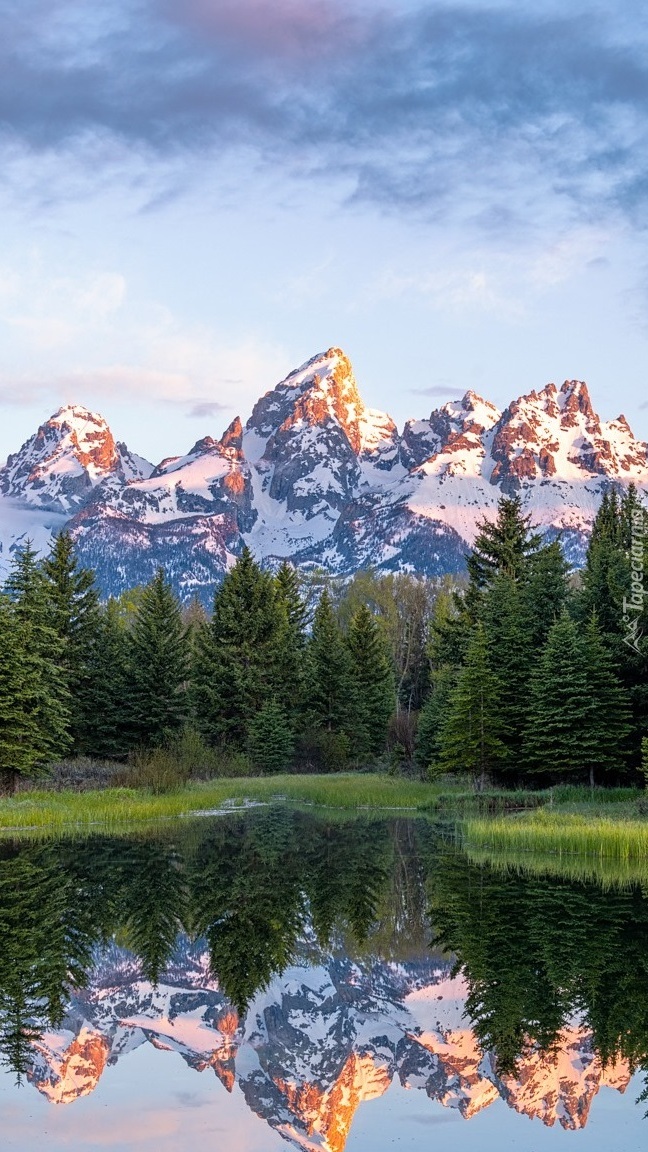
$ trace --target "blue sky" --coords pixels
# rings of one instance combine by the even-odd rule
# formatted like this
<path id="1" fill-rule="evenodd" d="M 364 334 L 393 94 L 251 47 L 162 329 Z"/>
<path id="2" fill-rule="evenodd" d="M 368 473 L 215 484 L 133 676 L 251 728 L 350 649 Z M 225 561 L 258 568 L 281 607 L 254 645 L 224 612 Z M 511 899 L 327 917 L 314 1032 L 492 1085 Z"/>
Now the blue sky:
<path id="1" fill-rule="evenodd" d="M 351 355 L 365 400 L 403 422 L 472 387 L 503 406 L 523 391 L 575 377 L 587 380 L 601 416 L 627 415 L 637 434 L 648 438 L 648 14 L 635 0 L 619 8 L 596 0 L 453 3 L 314 0 L 113 0 L 106 6 L 61 0 L 0 0 L 3 29 L 0 70 L 0 457 L 12 450 L 59 404 L 74 400 L 105 413 L 117 437 L 153 459 L 184 450 L 205 433 L 215 434 L 293 367 L 335 343 Z"/>

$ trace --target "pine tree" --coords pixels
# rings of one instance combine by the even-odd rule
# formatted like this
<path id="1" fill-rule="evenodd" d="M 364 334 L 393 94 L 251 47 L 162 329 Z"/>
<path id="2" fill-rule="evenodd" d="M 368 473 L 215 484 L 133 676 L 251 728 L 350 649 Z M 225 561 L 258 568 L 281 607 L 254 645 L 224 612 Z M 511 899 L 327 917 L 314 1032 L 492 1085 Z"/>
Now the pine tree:
<path id="1" fill-rule="evenodd" d="M 520 756 L 529 707 L 529 680 L 535 656 L 525 624 L 520 586 L 509 574 L 496 575 L 483 595 L 481 615 L 486 637 L 491 668 L 499 682 L 499 700 L 498 709 L 501 726 L 501 739 L 507 750 L 506 762 L 500 767 L 507 773 L 517 773 L 521 766 Z"/>
<path id="2" fill-rule="evenodd" d="M 357 702 L 354 687 L 353 665 L 351 655 L 334 613 L 330 596 L 326 588 L 322 593 L 314 615 L 312 633 L 308 651 L 308 710 L 310 721 L 315 728 L 352 737 L 357 721 Z"/>
<path id="3" fill-rule="evenodd" d="M 293 567 L 284 561 L 276 574 L 274 584 L 277 603 L 284 616 L 277 644 L 276 693 L 293 728 L 298 729 L 303 716 L 305 687 L 305 656 L 307 641 L 308 609 L 301 595 L 299 576 Z"/>
<path id="4" fill-rule="evenodd" d="M 211 621 L 200 630 L 195 647 L 193 670 L 193 692 L 196 720 L 202 732 L 212 743 L 225 742 L 243 750 L 247 747 L 249 722 L 268 698 L 275 696 L 287 709 L 285 671 L 281 661 L 281 650 L 286 641 L 287 616 L 285 607 L 277 595 L 273 576 L 262 570 L 245 547 L 235 566 L 228 573 L 216 593 Z"/>
<path id="5" fill-rule="evenodd" d="M 570 602 L 571 594 L 569 583 L 569 565 L 563 556 L 559 541 L 555 540 L 538 549 L 530 558 L 520 583 L 520 605 L 521 625 L 527 634 L 530 647 L 537 655 L 545 644 L 550 629 Z"/>
<path id="6" fill-rule="evenodd" d="M 13 606 L 5 596 L 0 601 L 0 778 L 7 790 L 13 791 L 16 775 L 29 776 L 39 763 L 40 755 L 40 740 L 38 722 L 27 703 L 29 696 L 28 674 L 20 625 Z"/>
<path id="7" fill-rule="evenodd" d="M 473 595 L 488 586 L 496 575 L 503 574 L 517 581 L 522 578 L 529 560 L 540 549 L 541 537 L 531 529 L 531 517 L 522 515 L 520 497 L 501 497 L 498 504 L 496 521 L 482 520 L 478 526 L 479 531 L 467 560 L 467 564 Z"/>
<path id="8" fill-rule="evenodd" d="M 431 776 L 439 775 L 444 769 L 441 761 L 443 728 L 449 713 L 450 696 L 456 684 L 458 670 L 448 665 L 444 665 L 432 673 L 432 688 L 420 712 L 417 725 L 415 753 L 417 765 Z"/>
<path id="9" fill-rule="evenodd" d="M 135 743 L 147 746 L 158 745 L 183 725 L 188 711 L 187 691 L 188 659 L 187 643 L 179 605 L 161 568 L 144 591 L 136 614 L 130 640 L 130 670 L 131 692 L 129 706 L 129 728 Z"/>
<path id="10" fill-rule="evenodd" d="M 488 772 L 500 769 L 507 759 L 507 751 L 502 739 L 504 731 L 500 715 L 500 700 L 501 686 L 490 665 L 486 633 L 481 622 L 476 627 L 468 647 L 465 663 L 449 699 L 448 713 L 441 735 L 441 763 L 446 771 L 469 772 L 478 779 L 482 790 Z"/>
<path id="11" fill-rule="evenodd" d="M 99 600 L 93 572 L 80 567 L 74 555 L 74 544 L 68 532 L 62 532 L 56 537 L 50 554 L 43 563 L 43 572 L 48 582 L 51 607 L 51 622 L 63 644 L 61 664 L 70 694 L 71 706 L 71 732 L 76 751 L 93 751 L 83 742 L 83 735 L 92 719 L 89 711 L 94 703 L 90 678 L 95 649 L 99 642 L 100 621 Z"/>
<path id="12" fill-rule="evenodd" d="M 31 546 L 27 544 L 15 557 L 5 587 L 12 604 L 16 623 L 20 634 L 23 686 L 20 698 L 23 711 L 30 718 L 31 736 L 29 747 L 30 768 L 24 761 L 24 771 L 31 775 L 45 772 L 48 765 L 67 751 L 70 745 L 70 698 L 65 676 L 61 666 L 63 658 L 63 644 L 51 623 L 51 610 L 48 585 Z"/>
<path id="13" fill-rule="evenodd" d="M 111 598 L 100 614 L 96 643 L 92 647 L 87 669 L 87 679 L 84 691 L 86 704 L 77 737 L 79 748 L 98 757 L 123 757 L 137 740 L 129 729 L 131 689 L 130 639 L 116 601 Z"/>
<path id="14" fill-rule="evenodd" d="M 525 745 L 525 761 L 531 771 L 549 776 L 586 778 L 594 761 L 597 730 L 584 646 L 575 623 L 565 614 L 551 628 L 546 645 L 531 680 L 529 717 Z"/>
<path id="15" fill-rule="evenodd" d="M 378 622 L 366 605 L 360 605 L 351 619 L 347 641 L 352 663 L 352 671 L 356 704 L 356 726 L 353 735 L 353 752 L 362 763 L 384 752 L 389 720 L 395 708 L 395 692 L 394 673 L 389 651 Z"/>
<path id="16" fill-rule="evenodd" d="M 279 773 L 289 768 L 294 752 L 294 735 L 285 710 L 274 697 L 266 701 L 249 723 L 248 748 L 253 765 L 264 773 Z"/>
<path id="17" fill-rule="evenodd" d="M 627 738 L 631 730 L 631 715 L 629 697 L 617 675 L 613 659 L 605 645 L 594 614 L 586 625 L 583 640 L 583 652 L 587 684 L 590 696 L 591 716 L 588 738 L 590 773 L 590 783 L 595 783 L 595 773 L 603 773 L 604 777 L 620 772 L 627 757 Z"/>

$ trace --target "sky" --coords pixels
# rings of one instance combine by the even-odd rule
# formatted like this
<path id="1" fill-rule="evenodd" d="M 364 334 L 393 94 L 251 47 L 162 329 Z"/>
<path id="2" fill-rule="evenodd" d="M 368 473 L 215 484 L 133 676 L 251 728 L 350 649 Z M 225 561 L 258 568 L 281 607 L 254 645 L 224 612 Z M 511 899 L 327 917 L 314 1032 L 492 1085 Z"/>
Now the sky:
<path id="1" fill-rule="evenodd" d="M 615 5 L 609 0 L 473 0 L 113 0 L 106 6 L 79 0 L 0 0 L 0 459 L 16 449 L 60 405 L 75 401 L 105 415 L 116 437 L 153 461 L 186 451 L 201 435 L 219 435 L 237 413 L 246 419 L 256 398 L 308 358 L 336 344 L 351 358 L 365 403 L 389 412 L 400 424 L 472 389 L 503 407 L 522 393 L 571 378 L 587 379 L 596 409 L 606 420 L 624 412 L 639 437 L 648 436 L 648 10 L 637 0 Z"/>

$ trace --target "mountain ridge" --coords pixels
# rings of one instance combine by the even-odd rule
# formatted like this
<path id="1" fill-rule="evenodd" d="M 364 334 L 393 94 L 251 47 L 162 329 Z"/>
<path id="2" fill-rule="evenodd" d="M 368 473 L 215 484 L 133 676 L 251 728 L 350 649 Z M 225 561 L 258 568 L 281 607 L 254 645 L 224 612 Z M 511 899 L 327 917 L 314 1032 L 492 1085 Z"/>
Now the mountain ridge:
<path id="1" fill-rule="evenodd" d="M 88 986 L 73 992 L 60 1030 L 47 1033 L 35 1043 L 26 1079 L 53 1104 L 68 1105 L 96 1090 L 107 1069 L 146 1044 L 179 1056 L 197 1073 L 213 1072 L 229 1094 L 236 1088 L 243 1094 L 247 1107 L 291 1145 L 306 1152 L 343 1152 L 359 1105 L 381 1097 L 395 1081 L 469 1120 L 501 1099 L 512 1110 L 549 1126 L 578 1131 L 586 1126 L 592 1102 L 604 1085 L 624 1093 L 633 1073 L 624 1059 L 605 1066 L 593 1049 L 591 1034 L 576 1019 L 566 1026 L 550 1052 L 541 1053 L 530 1043 L 514 1076 L 499 1072 L 494 1054 L 482 1051 L 464 1012 L 468 988 L 462 975 L 453 975 L 453 961 L 436 958 L 399 963 L 370 958 L 360 963 L 307 946 L 286 970 L 257 995 L 241 1019 L 212 975 L 204 942 L 180 939 L 168 969 L 155 988 L 143 978 L 138 962 L 114 943 L 96 957 L 97 965 Z"/>
<path id="2" fill-rule="evenodd" d="M 579 565 L 600 499 L 607 486 L 633 484 L 648 493 L 648 444 L 635 438 L 624 416 L 605 423 L 594 411 L 585 382 L 571 380 L 520 396 L 501 412 L 472 390 L 399 429 L 389 415 L 364 405 L 350 361 L 338 347 L 311 358 L 258 399 L 246 424 L 237 416 L 219 439 L 204 435 L 184 454 L 152 465 L 115 440 L 103 418 L 75 404 L 61 409 L 0 468 L 0 562 L 32 532 L 39 547 L 64 524 L 69 527 L 83 561 L 96 569 L 103 593 L 110 594 L 150 579 L 160 565 L 165 568 L 181 598 L 210 594 L 246 544 L 260 561 L 272 566 L 286 557 L 302 568 L 321 567 L 343 578 L 366 566 L 433 577 L 460 572 L 482 516 L 493 516 L 499 497 L 516 493 L 542 532 L 551 538 L 559 534 L 568 560 Z"/>

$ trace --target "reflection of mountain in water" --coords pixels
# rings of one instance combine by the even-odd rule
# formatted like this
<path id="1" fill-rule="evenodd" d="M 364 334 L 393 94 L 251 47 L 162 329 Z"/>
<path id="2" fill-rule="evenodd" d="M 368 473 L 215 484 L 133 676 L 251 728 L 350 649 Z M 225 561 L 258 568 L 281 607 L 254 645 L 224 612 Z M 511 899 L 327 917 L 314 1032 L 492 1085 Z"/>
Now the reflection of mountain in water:
<path id="1" fill-rule="evenodd" d="M 603 1068 L 587 1028 L 567 1024 L 550 1054 L 529 1050 L 521 1059 L 515 1076 L 498 1074 L 496 1057 L 482 1052 L 463 1015 L 468 988 L 462 976 L 452 976 L 450 963 L 436 958 L 417 962 L 355 961 L 319 950 L 311 942 L 296 955 L 293 964 L 254 999 L 241 1021 L 211 975 L 208 949 L 181 937 L 158 988 L 146 981 L 132 954 L 114 945 L 101 952 L 86 988 L 73 995 L 60 1029 L 46 1032 L 35 1044 L 26 1077 L 53 1103 L 69 1103 L 93 1091 L 105 1069 L 146 1043 L 179 1054 L 196 1072 L 212 1071 L 228 1092 L 241 1090 L 249 1107 L 285 1138 L 301 1148 L 342 1152 L 358 1105 L 383 1095 L 394 1079 L 469 1118 L 501 1098 L 517 1112 L 572 1130 L 584 1127 L 593 1098 L 604 1084 L 624 1092 L 632 1072 L 622 1058 Z"/>

